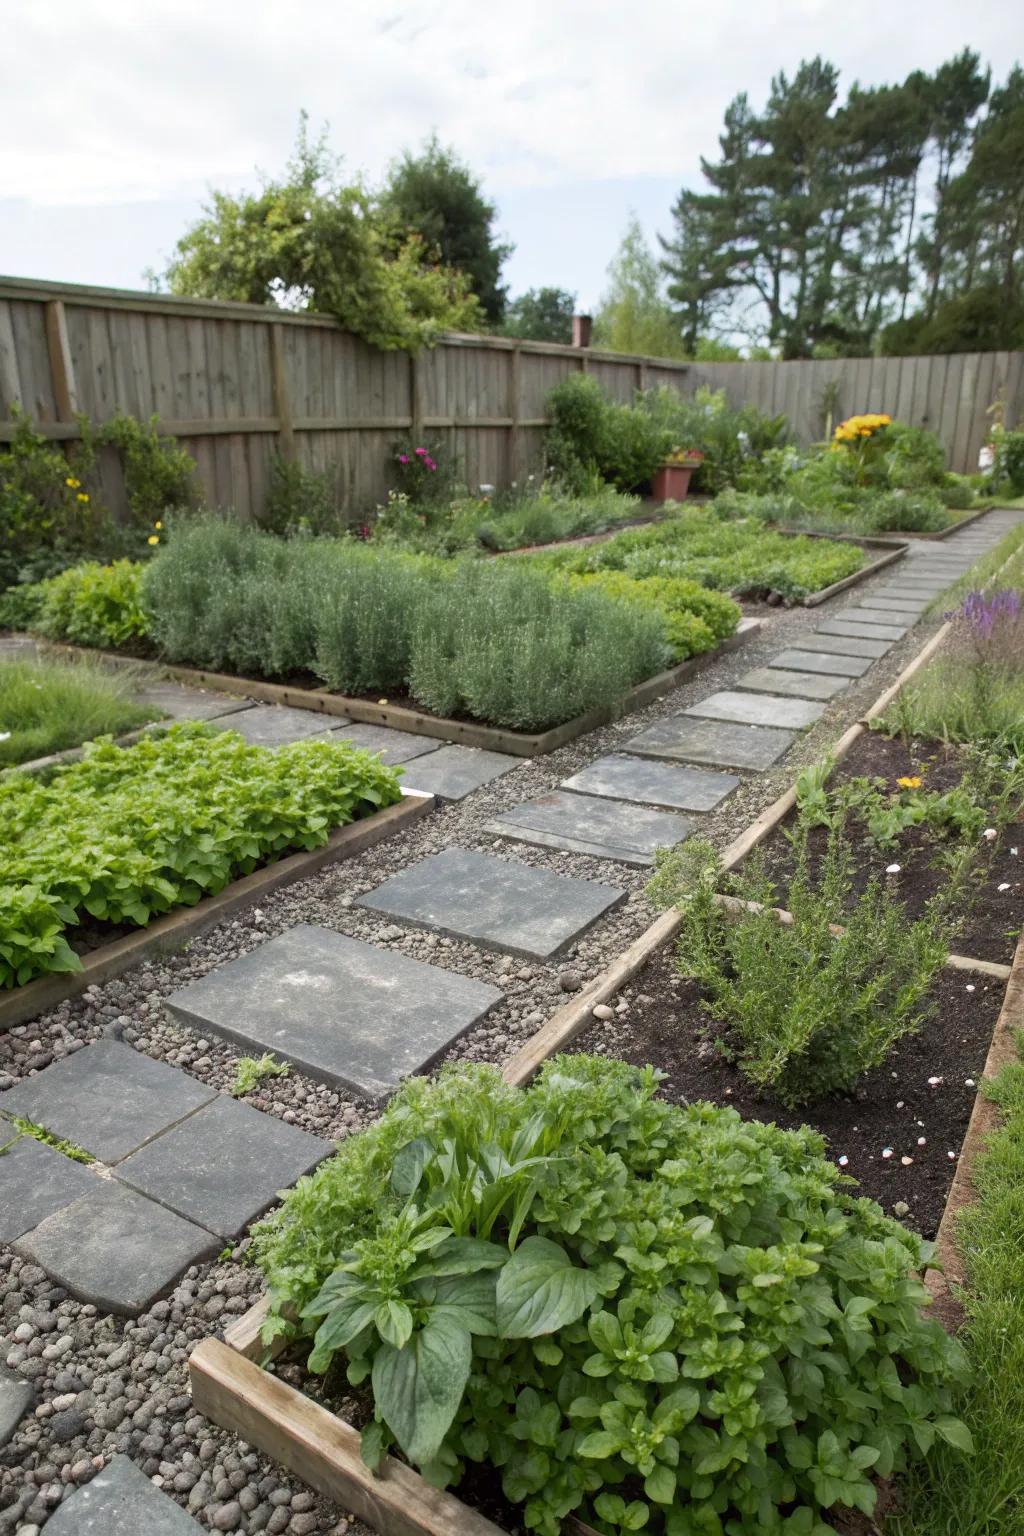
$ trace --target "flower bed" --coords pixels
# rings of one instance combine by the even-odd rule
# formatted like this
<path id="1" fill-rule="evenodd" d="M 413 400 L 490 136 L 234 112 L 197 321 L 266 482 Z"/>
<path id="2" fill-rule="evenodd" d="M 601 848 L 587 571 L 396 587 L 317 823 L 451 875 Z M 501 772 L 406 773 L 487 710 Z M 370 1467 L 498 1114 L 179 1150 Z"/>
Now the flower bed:
<path id="1" fill-rule="evenodd" d="M 80 949 L 95 947 L 178 907 L 189 907 L 291 851 L 320 849 L 335 830 L 400 800 L 399 775 L 369 754 L 343 744 L 307 741 L 274 750 L 250 746 L 233 731 L 215 732 L 195 723 L 178 725 L 125 749 L 103 742 L 88 748 L 82 762 L 57 770 L 46 780 L 12 772 L 0 779 L 0 811 L 6 832 L 0 873 L 0 987 L 19 988 L 46 974 L 81 971 Z"/>
<path id="2" fill-rule="evenodd" d="M 97 736 L 121 734 L 152 720 L 155 712 L 136 701 L 131 677 L 83 661 L 73 664 L 12 659 L 0 661 L 0 768 L 16 765 L 76 747 Z"/>

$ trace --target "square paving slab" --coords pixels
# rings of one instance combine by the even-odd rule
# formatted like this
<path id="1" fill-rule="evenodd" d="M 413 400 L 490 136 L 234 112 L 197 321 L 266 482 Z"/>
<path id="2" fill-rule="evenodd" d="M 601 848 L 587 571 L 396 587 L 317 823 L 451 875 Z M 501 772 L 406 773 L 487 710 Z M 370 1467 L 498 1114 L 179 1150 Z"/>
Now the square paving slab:
<path id="1" fill-rule="evenodd" d="M 0 1362 L 0 1449 L 8 1442 L 34 1398 L 34 1391 L 28 1380 L 12 1371 Z"/>
<path id="2" fill-rule="evenodd" d="M 848 687 L 848 680 L 799 672 L 787 672 L 779 668 L 767 666 L 755 669 L 738 679 L 738 686 L 742 689 L 792 697 L 819 700 L 830 700 Z"/>
<path id="3" fill-rule="evenodd" d="M 884 600 L 872 603 L 865 599 L 865 604 L 857 612 L 864 615 L 864 622 L 872 623 L 876 620 L 885 623 L 894 623 L 911 627 L 918 622 L 923 611 L 923 606 L 919 608 L 908 607 L 904 604 L 894 604 Z"/>
<path id="4" fill-rule="evenodd" d="M 451 801 L 459 801 L 475 790 L 523 763 L 522 758 L 485 750 L 450 744 L 417 759 L 404 775 L 403 787 Z"/>
<path id="5" fill-rule="evenodd" d="M 87 1483 L 74 1491 L 48 1519 L 47 1528 L 51 1536 L 200 1536 L 204 1529 L 167 1494 L 159 1490 L 128 1456 L 118 1454 Z"/>
<path id="6" fill-rule="evenodd" d="M 158 681 L 140 688 L 138 697 L 141 703 L 152 706 L 155 711 L 169 717 L 165 724 L 175 721 L 196 720 L 211 720 L 253 708 L 251 701 L 244 698 L 187 687 L 170 681 Z"/>
<path id="7" fill-rule="evenodd" d="M 357 747 L 379 755 L 386 764 L 393 765 L 403 763 L 413 758 L 436 751 L 443 744 L 437 740 L 412 733 L 372 724 L 364 723 L 346 726 L 337 737 Z"/>
<path id="8" fill-rule="evenodd" d="M 748 724 L 797 729 L 807 728 L 820 718 L 824 711 L 823 705 L 809 701 L 784 697 L 770 697 L 762 693 L 726 690 L 714 694 L 683 712 L 687 715 Z"/>
<path id="9" fill-rule="evenodd" d="M 300 924 L 176 993 L 167 1002 L 168 1012 L 191 1027 L 226 1038 L 253 1055 L 270 1051 L 316 1080 L 376 1098 L 395 1091 L 403 1078 L 430 1065 L 438 1055 L 501 1000 L 502 994 L 491 986 L 314 925 Z"/>
<path id="10" fill-rule="evenodd" d="M 311 737 L 320 737 L 333 732 L 348 722 L 345 717 L 324 714 L 320 712 L 266 704 L 257 704 L 242 713 L 212 720 L 211 724 L 219 728 L 238 731 L 250 744 L 274 748 Z"/>
<path id="11" fill-rule="evenodd" d="M 223 1245 L 212 1234 L 115 1181 L 96 1178 L 94 1189 L 50 1216 L 15 1242 L 14 1252 L 44 1269 L 53 1281 L 80 1299 L 97 1304 L 100 1309 L 135 1317 L 169 1288 L 189 1266 L 213 1256 Z"/>
<path id="12" fill-rule="evenodd" d="M 675 813 L 617 801 L 559 790 L 503 812 L 500 817 L 486 824 L 486 830 L 514 840 L 586 854 L 642 866 L 651 866 L 656 848 L 672 846 L 687 838 L 693 826 L 688 819 Z"/>
<path id="13" fill-rule="evenodd" d="M 628 750 L 656 757 L 761 771 L 770 766 L 789 748 L 795 738 L 792 731 L 695 718 L 681 714 L 658 722 L 625 744 Z"/>
<path id="14" fill-rule="evenodd" d="M 734 775 L 690 768 L 676 764 L 622 754 L 613 754 L 597 760 L 564 782 L 561 788 L 618 800 L 682 810 L 707 811 L 712 809 L 737 787 L 741 780 Z"/>
<path id="15" fill-rule="evenodd" d="M 860 638 L 814 632 L 800 637 L 800 648 L 804 650 L 817 651 L 833 654 L 878 659 L 890 650 L 894 642 L 880 638 Z"/>
<path id="16" fill-rule="evenodd" d="M 10 1243 L 55 1211 L 72 1202 L 94 1186 L 97 1177 L 84 1165 L 29 1136 L 21 1136 L 0 1157 L 0 1243 Z M 0 1146 L 17 1132 L 0 1118 Z"/>
<path id="17" fill-rule="evenodd" d="M 820 635 L 830 635 L 868 639 L 876 639 L 895 641 L 903 637 L 908 631 L 906 626 L 866 623 L 858 619 L 845 619 L 838 617 L 825 620 L 817 626 L 816 633 Z"/>
<path id="18" fill-rule="evenodd" d="M 113 1164 L 217 1095 L 215 1090 L 175 1068 L 111 1039 L 102 1039 L 57 1062 L 0 1095 L 0 1112 L 24 1117 L 85 1149 L 104 1162 Z"/>
<path id="19" fill-rule="evenodd" d="M 872 658 L 844 656 L 801 649 L 790 649 L 779 653 L 770 665 L 786 670 L 806 671 L 820 674 L 853 678 L 862 676 L 873 664 Z"/>
<path id="20" fill-rule="evenodd" d="M 235 1099 L 222 1095 L 181 1124 L 143 1147 L 116 1168 L 117 1179 L 223 1238 L 235 1238 L 273 1203 L 277 1196 L 334 1151 L 333 1145 Z"/>
<path id="21" fill-rule="evenodd" d="M 419 861 L 358 900 L 358 904 L 421 927 L 473 941 L 482 947 L 544 959 L 557 955 L 607 912 L 625 901 L 624 889 L 560 875 L 455 847 Z"/>

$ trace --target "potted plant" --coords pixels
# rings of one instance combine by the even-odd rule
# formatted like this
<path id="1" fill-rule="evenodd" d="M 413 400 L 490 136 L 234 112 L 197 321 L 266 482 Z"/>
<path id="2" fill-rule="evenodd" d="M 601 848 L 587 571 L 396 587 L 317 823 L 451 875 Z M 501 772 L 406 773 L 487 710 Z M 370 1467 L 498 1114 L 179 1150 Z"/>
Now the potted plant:
<path id="1" fill-rule="evenodd" d="M 681 501 L 686 497 L 692 473 L 703 461 L 704 456 L 701 451 L 677 446 L 673 448 L 664 461 L 655 471 L 652 482 L 652 496 L 656 502 Z"/>

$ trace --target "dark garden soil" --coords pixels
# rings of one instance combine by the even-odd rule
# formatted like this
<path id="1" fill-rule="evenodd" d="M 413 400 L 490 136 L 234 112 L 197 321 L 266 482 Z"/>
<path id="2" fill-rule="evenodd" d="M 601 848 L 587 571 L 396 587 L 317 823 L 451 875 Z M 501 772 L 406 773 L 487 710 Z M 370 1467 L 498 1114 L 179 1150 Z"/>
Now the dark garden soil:
<path id="1" fill-rule="evenodd" d="M 956 952 L 979 959 L 1010 963 L 1024 918 L 1024 822 L 1015 824 L 994 845 L 983 845 L 971 911 L 952 944 Z M 926 789 L 945 791 L 958 785 L 962 776 L 958 749 L 935 742 L 916 742 L 909 752 L 901 738 L 890 739 L 874 731 L 862 735 L 839 765 L 830 782 L 835 785 L 859 776 L 883 778 L 894 791 L 898 777 L 920 774 Z M 941 889 L 945 877 L 936 859 L 947 842 L 928 829 L 910 828 L 901 834 L 897 849 L 881 849 L 864 836 L 854 882 L 854 896 L 861 894 L 872 876 L 880 876 L 892 862 L 900 864 L 900 874 L 885 878 L 894 882 L 911 920 L 921 916 L 929 899 Z M 785 893 L 793 867 L 793 855 L 783 831 L 794 824 L 793 812 L 764 844 L 772 877 L 778 884 L 778 905 L 786 907 Z M 825 828 L 815 828 L 810 837 L 812 874 L 816 871 L 828 837 Z"/>
<path id="2" fill-rule="evenodd" d="M 791 1112 L 769 1094 L 760 1094 L 722 1054 L 714 1041 L 723 1028 L 704 1012 L 696 983 L 675 973 L 671 949 L 657 954 L 639 975 L 629 1012 L 588 1028 L 571 1049 L 617 1057 L 638 1065 L 653 1064 L 667 1074 L 660 1092 L 675 1104 L 703 1100 L 735 1107 L 745 1118 L 767 1120 L 789 1129 L 808 1123 L 826 1137 L 830 1159 L 848 1158 L 844 1171 L 859 1182 L 860 1193 L 878 1201 L 890 1215 L 899 1202 L 902 1219 L 928 1238 L 935 1236 L 955 1169 L 961 1147 L 1005 989 L 1003 980 L 946 969 L 934 989 L 935 1015 L 919 1034 L 904 1039 L 883 1065 L 866 1075 L 853 1098 L 822 1099 Z"/>

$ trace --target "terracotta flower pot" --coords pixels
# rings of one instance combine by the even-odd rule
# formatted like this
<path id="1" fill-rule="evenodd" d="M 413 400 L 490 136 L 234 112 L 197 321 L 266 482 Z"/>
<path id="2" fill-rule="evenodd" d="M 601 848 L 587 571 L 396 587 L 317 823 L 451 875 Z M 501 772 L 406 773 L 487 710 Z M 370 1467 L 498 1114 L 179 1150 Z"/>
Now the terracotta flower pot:
<path id="1" fill-rule="evenodd" d="M 694 466 L 688 464 L 670 463 L 661 465 L 655 472 L 652 483 L 652 496 L 655 501 L 664 502 L 669 500 L 682 501 L 686 497 Z"/>

